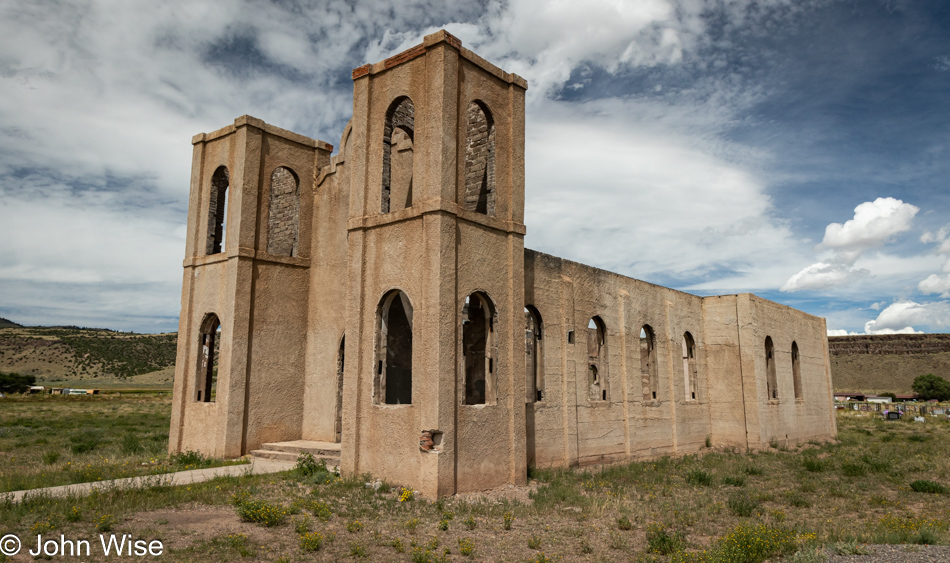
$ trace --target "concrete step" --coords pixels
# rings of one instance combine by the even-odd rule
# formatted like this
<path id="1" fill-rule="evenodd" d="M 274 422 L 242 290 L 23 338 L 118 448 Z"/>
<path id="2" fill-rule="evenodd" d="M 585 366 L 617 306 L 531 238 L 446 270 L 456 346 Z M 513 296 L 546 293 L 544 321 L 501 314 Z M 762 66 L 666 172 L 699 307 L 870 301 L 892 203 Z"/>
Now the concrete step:
<path id="1" fill-rule="evenodd" d="M 285 452 L 270 450 L 253 450 L 249 454 L 256 458 L 284 461 L 296 463 L 299 454 L 290 452 Z M 327 466 L 340 466 L 340 457 L 314 455 L 315 460 L 324 460 Z"/>
<path id="2" fill-rule="evenodd" d="M 324 460 L 328 466 L 340 466 L 341 445 L 337 443 L 300 440 L 284 442 L 266 443 L 262 444 L 260 449 L 251 451 L 250 455 L 259 458 L 295 462 L 302 453 L 309 453 L 317 460 Z"/>

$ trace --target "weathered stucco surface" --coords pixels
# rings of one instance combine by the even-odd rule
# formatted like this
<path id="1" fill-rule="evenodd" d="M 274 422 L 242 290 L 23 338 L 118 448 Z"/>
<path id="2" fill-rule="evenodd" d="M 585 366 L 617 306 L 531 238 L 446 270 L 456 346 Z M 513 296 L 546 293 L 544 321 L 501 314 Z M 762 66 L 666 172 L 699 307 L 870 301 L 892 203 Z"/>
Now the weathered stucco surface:
<path id="1" fill-rule="evenodd" d="M 703 298 L 524 249 L 524 79 L 493 67 L 442 30 L 403 54 L 354 70 L 354 111 L 335 157 L 331 146 L 244 116 L 222 130 L 195 137 L 170 450 L 190 449 L 217 456 L 241 456 L 267 442 L 302 439 L 341 442 L 342 468 L 349 474 L 367 472 L 439 496 L 525 482 L 527 466 L 577 466 L 701 450 L 707 443 L 751 449 L 835 436 L 825 320 L 747 294 Z M 207 330 L 218 320 L 221 333 L 209 340 Z M 229 183 L 222 194 L 222 167 Z M 210 384 L 214 395 L 197 391 Z"/>

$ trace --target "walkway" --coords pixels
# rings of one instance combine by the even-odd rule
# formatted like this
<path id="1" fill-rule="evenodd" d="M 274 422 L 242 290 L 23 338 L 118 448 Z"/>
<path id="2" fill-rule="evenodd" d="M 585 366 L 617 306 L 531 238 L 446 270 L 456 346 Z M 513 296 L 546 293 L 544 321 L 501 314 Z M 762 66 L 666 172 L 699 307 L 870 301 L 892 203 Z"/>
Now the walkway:
<path id="1" fill-rule="evenodd" d="M 234 465 L 214 468 L 200 469 L 95 482 L 0 493 L 0 501 L 11 499 L 15 502 L 21 501 L 24 497 L 38 495 L 61 497 L 72 495 L 85 495 L 96 489 L 107 489 L 111 488 L 132 489 L 146 487 L 159 483 L 166 486 L 176 486 L 208 481 L 220 476 L 239 476 L 275 473 L 294 469 L 295 462 L 270 459 L 251 458 L 249 464 Z"/>

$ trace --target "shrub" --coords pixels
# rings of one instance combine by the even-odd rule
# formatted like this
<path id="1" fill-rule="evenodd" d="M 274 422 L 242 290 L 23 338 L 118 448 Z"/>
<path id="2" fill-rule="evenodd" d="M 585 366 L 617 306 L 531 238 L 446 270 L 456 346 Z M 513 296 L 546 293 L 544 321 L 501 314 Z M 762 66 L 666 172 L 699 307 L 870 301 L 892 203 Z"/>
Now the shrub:
<path id="1" fill-rule="evenodd" d="M 204 456 L 200 452 L 188 450 L 183 452 L 177 453 L 170 457 L 173 464 L 183 467 L 200 467 L 208 464 L 210 460 Z"/>
<path id="2" fill-rule="evenodd" d="M 744 479 L 740 476 L 728 476 L 723 479 L 723 484 L 738 487 L 744 486 Z"/>
<path id="3" fill-rule="evenodd" d="M 657 523 L 649 523 L 647 529 L 646 537 L 648 545 L 648 551 L 662 555 L 668 555 L 682 550 L 685 544 L 684 533 L 667 530 L 665 526 Z"/>
<path id="4" fill-rule="evenodd" d="M 317 551 L 320 550 L 324 542 L 324 536 L 318 532 L 308 532 L 310 533 L 305 533 L 300 536 L 300 546 L 302 550 L 309 552 Z"/>
<path id="5" fill-rule="evenodd" d="M 318 501 L 314 501 L 310 503 L 309 509 L 313 514 L 316 517 L 325 522 L 330 520 L 332 517 L 332 511 L 329 504 Z"/>
<path id="6" fill-rule="evenodd" d="M 825 463 L 821 460 L 814 458 L 805 458 L 802 462 L 803 466 L 807 471 L 816 473 L 825 470 Z"/>
<path id="7" fill-rule="evenodd" d="M 745 473 L 751 476 L 758 476 L 763 475 L 763 469 L 750 465 L 745 468 Z"/>
<path id="8" fill-rule="evenodd" d="M 811 506 L 811 504 L 801 493 L 793 491 L 788 491 L 784 494 L 789 505 L 796 507 L 802 508 L 806 508 Z"/>
<path id="9" fill-rule="evenodd" d="M 474 541 L 470 538 L 459 538 L 458 540 L 459 550 L 461 555 L 469 557 L 473 555 L 475 547 Z"/>
<path id="10" fill-rule="evenodd" d="M 730 533 L 716 541 L 714 545 L 714 550 L 718 560 L 734 563 L 759 563 L 767 559 L 793 553 L 797 548 L 795 532 L 762 524 L 756 525 L 742 524 L 733 529 Z"/>
<path id="11" fill-rule="evenodd" d="M 503 516 L 503 526 L 505 530 L 511 530 L 514 518 L 514 515 L 510 511 L 506 511 Z"/>
<path id="12" fill-rule="evenodd" d="M 414 493 L 412 489 L 404 487 L 400 487 L 399 492 L 399 502 L 408 502 L 414 500 Z"/>
<path id="13" fill-rule="evenodd" d="M 630 531 L 633 527 L 632 523 L 626 515 L 625 515 L 617 519 L 617 523 L 618 529 L 626 531 Z"/>
<path id="14" fill-rule="evenodd" d="M 946 494 L 948 491 L 947 487 L 935 482 L 927 480 L 917 480 L 910 483 L 910 486 L 914 491 L 923 493 L 942 494 Z"/>
<path id="15" fill-rule="evenodd" d="M 244 500 L 237 505 L 237 512 L 242 521 L 260 524 L 269 527 L 277 526 L 283 522 L 287 513 L 283 506 L 277 503 L 273 503 L 263 500 Z"/>
<path id="16" fill-rule="evenodd" d="M 438 522 L 437 527 L 440 531 L 447 531 L 449 528 L 449 521 L 443 518 Z"/>
<path id="17" fill-rule="evenodd" d="M 110 514 L 98 514 L 95 520 L 95 528 L 97 532 L 104 533 L 111 532 L 116 524 L 115 518 Z"/>
<path id="18" fill-rule="evenodd" d="M 539 550 L 541 546 L 541 539 L 538 535 L 533 535 L 528 539 L 527 544 L 529 548 L 535 550 Z"/>
<path id="19" fill-rule="evenodd" d="M 846 476 L 851 477 L 858 477 L 866 475 L 866 470 L 864 466 L 859 464 L 851 463 L 846 463 L 841 465 L 841 473 Z"/>
<path id="20" fill-rule="evenodd" d="M 346 524 L 346 528 L 348 532 L 353 533 L 357 533 L 363 529 L 363 524 L 358 520 L 353 520 Z"/>
<path id="21" fill-rule="evenodd" d="M 43 454 L 43 462 L 47 465 L 51 465 L 56 464 L 60 457 L 60 453 L 56 451 L 48 451 Z"/>
<path id="22" fill-rule="evenodd" d="M 752 516 L 758 506 L 758 502 L 754 500 L 745 494 L 738 493 L 730 496 L 727 502 L 727 504 L 730 510 L 734 515 L 742 517 L 748 517 Z"/>
<path id="23" fill-rule="evenodd" d="M 695 485 L 706 486 L 712 486 L 713 478 L 711 474 L 702 470 L 693 470 L 686 474 L 686 481 L 691 484 Z"/>
<path id="24" fill-rule="evenodd" d="M 473 518 L 475 517 L 470 516 L 465 520 L 463 521 L 463 525 L 469 530 L 474 530 L 477 526 L 477 521 Z"/>
<path id="25" fill-rule="evenodd" d="M 310 519 L 305 516 L 294 518 L 293 523 L 295 532 L 299 535 L 303 535 L 310 531 L 311 524 Z"/>

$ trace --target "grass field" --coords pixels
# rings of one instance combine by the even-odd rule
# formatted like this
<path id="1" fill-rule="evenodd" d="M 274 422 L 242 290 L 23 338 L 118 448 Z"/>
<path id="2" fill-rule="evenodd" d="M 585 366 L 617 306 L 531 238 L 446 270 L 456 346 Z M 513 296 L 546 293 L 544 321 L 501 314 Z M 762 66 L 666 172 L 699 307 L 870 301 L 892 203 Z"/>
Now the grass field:
<path id="1" fill-rule="evenodd" d="M 201 466 L 213 466 L 216 462 L 191 455 L 169 459 L 167 453 L 171 395 L 138 393 L 134 395 L 116 394 L 87 396 L 39 395 L 9 396 L 0 400 L 0 493 L 10 491 L 160 473 Z"/>
<path id="2" fill-rule="evenodd" d="M 530 486 L 432 502 L 394 484 L 380 483 L 368 488 L 369 476 L 344 480 L 314 464 L 301 464 L 297 471 L 267 476 L 226 478 L 187 487 L 167 487 L 159 482 L 135 491 L 107 491 L 83 498 L 53 499 L 38 497 L 19 504 L 0 501 L 0 533 L 15 532 L 25 537 L 39 533 L 92 538 L 105 529 L 164 542 L 167 561 L 241 560 L 246 561 L 350 560 L 395 561 L 759 561 L 781 557 L 801 562 L 824 560 L 817 548 L 828 547 L 843 553 L 861 553 L 863 543 L 947 544 L 950 518 L 950 422 L 885 421 L 868 413 L 839 411 L 839 442 L 743 454 L 710 448 L 704 455 L 660 459 L 612 467 L 597 473 L 565 470 L 532 471 Z M 148 445 L 168 420 L 168 401 L 145 397 L 122 398 L 111 401 L 76 403 L 70 415 L 60 410 L 60 428 L 101 429 L 101 456 L 109 449 L 118 455 L 127 434 Z M 32 424 L 50 425 L 51 416 L 9 416 L 4 402 L 0 428 L 25 428 Z M 8 456 L 10 439 L 30 442 L 18 449 L 40 455 L 53 444 L 36 444 L 37 432 L 14 438 L 3 436 L 0 449 Z M 58 448 L 68 451 L 73 442 L 67 437 Z M 17 466 L 29 475 L 31 463 Z"/>

